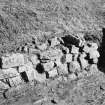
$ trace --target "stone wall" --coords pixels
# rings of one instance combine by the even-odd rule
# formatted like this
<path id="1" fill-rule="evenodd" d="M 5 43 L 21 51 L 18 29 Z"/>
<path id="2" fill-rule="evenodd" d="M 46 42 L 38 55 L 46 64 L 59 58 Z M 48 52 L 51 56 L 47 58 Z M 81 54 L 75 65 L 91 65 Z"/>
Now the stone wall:
<path id="1" fill-rule="evenodd" d="M 69 79 L 74 80 L 72 79 L 80 78 L 84 76 L 89 75 L 98 71 L 97 65 L 98 59 L 100 55 L 98 51 L 98 46 L 96 43 L 90 42 L 82 41 L 78 39 L 74 38 L 74 43 L 71 43 L 71 41 L 67 41 L 67 44 L 66 41 L 70 39 L 68 37 L 68 39 L 53 37 L 55 38 L 50 39 L 44 43 L 35 45 L 34 43 L 32 47 L 26 46 L 21 50 L 24 52 L 18 53 L 5 54 L 5 56 L 2 56 L 1 60 L 2 62 L 0 72 L 1 72 L 0 75 L 1 88 L 9 89 L 13 87 L 16 87 L 25 83 L 27 83 L 26 84 L 35 80 L 38 82 L 42 83 L 45 82 L 50 79 L 64 75 L 68 75 Z M 76 45 L 75 43 L 76 40 Z M 78 47 L 77 45 L 78 42 Z"/>

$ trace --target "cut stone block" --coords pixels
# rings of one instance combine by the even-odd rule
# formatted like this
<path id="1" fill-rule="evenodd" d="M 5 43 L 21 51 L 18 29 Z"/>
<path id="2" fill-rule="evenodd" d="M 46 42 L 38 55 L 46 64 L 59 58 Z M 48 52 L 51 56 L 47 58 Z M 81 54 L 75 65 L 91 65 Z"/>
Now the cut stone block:
<path id="1" fill-rule="evenodd" d="M 46 78 L 46 74 L 44 73 L 42 74 L 38 73 L 35 69 L 34 72 L 34 79 L 37 81 L 42 82 L 40 83 L 45 82 Z"/>
<path id="2" fill-rule="evenodd" d="M 71 53 L 76 54 L 80 53 L 79 52 L 79 48 L 74 45 L 73 44 L 71 51 Z"/>
<path id="3" fill-rule="evenodd" d="M 39 61 L 37 55 L 33 55 L 30 57 L 32 64 L 36 65 L 37 64 L 41 62 Z"/>
<path id="4" fill-rule="evenodd" d="M 57 57 L 61 57 L 63 54 L 61 50 L 59 49 L 50 48 L 50 49 L 45 51 L 41 53 L 41 57 L 44 58 L 42 57 L 47 58 L 51 60 L 55 60 Z"/>
<path id="5" fill-rule="evenodd" d="M 72 73 L 70 74 L 69 74 L 68 78 L 72 80 L 74 80 L 78 77 L 73 73 Z"/>
<path id="6" fill-rule="evenodd" d="M 61 58 L 62 57 L 57 57 L 55 62 L 57 66 L 58 66 L 62 65 Z"/>
<path id="7" fill-rule="evenodd" d="M 34 69 L 32 64 L 33 63 L 29 62 L 27 63 L 23 66 L 20 66 L 19 68 L 19 72 L 28 71 L 32 69 L 33 70 Z"/>
<path id="8" fill-rule="evenodd" d="M 91 48 L 86 45 L 84 45 L 83 51 L 87 53 L 89 53 L 90 49 Z"/>
<path id="9" fill-rule="evenodd" d="M 55 62 L 51 61 L 43 64 L 45 71 L 51 71 L 49 70 L 53 69 L 54 65 L 54 63 Z"/>
<path id="10" fill-rule="evenodd" d="M 35 80 L 34 79 L 35 68 L 34 70 L 34 68 L 30 68 L 30 69 L 26 71 L 27 77 L 28 75 L 28 80 L 31 81 Z"/>
<path id="11" fill-rule="evenodd" d="M 49 76 L 50 77 L 54 77 L 58 75 L 57 69 L 56 68 L 52 69 L 52 70 L 48 72 Z"/>
<path id="12" fill-rule="evenodd" d="M 18 54 L 13 54 L 7 57 L 4 57 L 3 55 L 2 60 L 2 68 L 9 68 L 19 66 L 24 65 L 27 61 L 24 55 L 22 54 L 16 53 Z"/>
<path id="13" fill-rule="evenodd" d="M 69 63 L 72 61 L 72 54 L 66 54 L 66 62 Z"/>
<path id="14" fill-rule="evenodd" d="M 70 63 L 69 66 L 69 72 L 73 72 L 72 73 L 80 71 L 80 64 L 76 61 L 74 61 Z"/>
<path id="15" fill-rule="evenodd" d="M 80 59 L 79 57 L 82 69 L 84 69 L 88 66 L 88 62 L 84 57 L 80 56 Z"/>
<path id="16" fill-rule="evenodd" d="M 90 57 L 90 59 L 99 58 L 100 56 L 99 52 L 96 50 L 91 49 L 89 53 Z"/>
<path id="17" fill-rule="evenodd" d="M 59 75 L 64 74 L 68 74 L 68 71 L 67 64 L 63 64 L 61 65 L 57 68 L 58 72 Z"/>
<path id="18" fill-rule="evenodd" d="M 19 74 L 16 68 L 11 68 L 7 69 L 2 69 L 3 74 L 5 78 L 8 78 L 18 76 Z"/>

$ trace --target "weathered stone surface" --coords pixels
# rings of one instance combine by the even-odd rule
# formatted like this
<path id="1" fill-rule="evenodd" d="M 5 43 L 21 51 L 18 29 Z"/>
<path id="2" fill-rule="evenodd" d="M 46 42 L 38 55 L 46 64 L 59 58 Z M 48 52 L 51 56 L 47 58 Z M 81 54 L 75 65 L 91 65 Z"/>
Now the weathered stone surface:
<path id="1" fill-rule="evenodd" d="M 41 82 L 45 82 L 46 78 L 46 74 L 44 73 L 42 74 L 38 73 L 35 69 L 34 74 L 34 79 L 37 81 Z"/>
<path id="2" fill-rule="evenodd" d="M 50 77 L 54 77 L 58 75 L 57 69 L 55 68 L 52 69 L 52 70 L 48 72 L 49 76 Z"/>
<path id="3" fill-rule="evenodd" d="M 35 79 L 34 77 L 35 69 L 34 68 L 30 68 L 30 69 L 26 71 L 27 77 L 28 75 L 28 80 L 31 81 Z"/>
<path id="4" fill-rule="evenodd" d="M 96 64 L 92 64 L 90 67 L 89 74 L 92 75 L 96 73 L 98 73 L 99 69 L 98 71 L 98 68 Z"/>
<path id="5" fill-rule="evenodd" d="M 66 62 L 69 63 L 72 61 L 72 54 L 66 54 Z"/>
<path id="6" fill-rule="evenodd" d="M 69 72 L 75 72 L 80 71 L 80 64 L 76 61 L 74 61 L 70 63 L 69 66 Z"/>
<path id="7" fill-rule="evenodd" d="M 62 65 L 58 66 L 57 71 L 58 69 L 58 73 L 59 75 L 64 74 L 68 74 L 67 64 L 60 64 Z"/>
<path id="8" fill-rule="evenodd" d="M 22 54 L 16 53 L 18 54 L 13 54 L 7 57 L 4 57 L 3 55 L 2 60 L 2 65 L 3 63 L 2 68 L 9 68 L 23 65 L 27 62 L 25 58 L 24 54 Z"/>
<path id="9" fill-rule="evenodd" d="M 73 61 L 77 61 L 78 55 L 79 54 L 73 54 Z"/>
<path id="10" fill-rule="evenodd" d="M 33 70 L 34 69 L 32 64 L 33 63 L 29 62 L 27 63 L 23 66 L 19 66 L 18 72 L 19 70 L 19 72 L 28 71 L 32 69 Z"/>
<path id="11" fill-rule="evenodd" d="M 79 59 L 80 59 L 80 61 L 82 69 L 85 69 L 88 65 L 88 61 L 81 55 Z"/>
<path id="12" fill-rule="evenodd" d="M 91 43 L 91 45 L 92 49 L 97 50 L 98 48 L 98 47 L 97 43 Z"/>
<path id="13" fill-rule="evenodd" d="M 84 52 L 89 53 L 90 49 L 85 43 L 83 50 Z"/>
<path id="14" fill-rule="evenodd" d="M 94 58 L 93 61 L 93 63 L 97 64 L 98 62 L 98 58 Z"/>
<path id="15" fill-rule="evenodd" d="M 9 84 L 7 84 L 1 80 L 0 81 L 0 89 L 4 89 L 3 90 L 11 88 L 7 85 Z"/>
<path id="16" fill-rule="evenodd" d="M 42 50 L 42 51 L 47 49 L 48 47 L 48 43 L 46 43 L 48 42 L 44 43 L 40 45 L 36 46 L 38 47 L 38 49 Z"/>
<path id="17" fill-rule="evenodd" d="M 74 73 L 70 73 L 72 74 L 69 74 L 68 78 L 71 80 L 75 80 L 77 77 Z"/>
<path id="18" fill-rule="evenodd" d="M 51 47 L 53 47 L 59 44 L 60 44 L 60 42 L 57 37 L 55 37 L 51 39 Z"/>
<path id="19" fill-rule="evenodd" d="M 56 65 L 58 66 L 62 65 L 61 58 L 62 57 L 57 57 L 55 61 Z"/>
<path id="20" fill-rule="evenodd" d="M 21 84 L 22 84 L 22 80 L 20 76 L 20 75 L 17 76 L 9 79 L 10 83 L 10 84 L 12 87 L 17 86 Z"/>
<path id="21" fill-rule="evenodd" d="M 3 79 L 4 79 L 4 77 L 2 69 L 0 69 L 0 80 Z"/>
<path id="22" fill-rule="evenodd" d="M 3 74 L 5 78 L 8 78 L 18 76 L 19 74 L 16 68 L 11 68 L 7 69 L 2 69 Z"/>
<path id="23" fill-rule="evenodd" d="M 53 69 L 54 65 L 54 62 L 53 61 L 49 61 L 49 62 L 43 64 L 45 71 L 51 71 L 49 70 Z"/>
<path id="24" fill-rule="evenodd" d="M 41 57 L 43 58 L 43 57 L 47 58 L 51 60 L 55 60 L 57 57 L 61 57 L 63 55 L 61 50 L 59 49 L 50 48 L 50 49 L 45 51 L 41 53 Z"/>
<path id="25" fill-rule="evenodd" d="M 74 45 L 72 45 L 71 53 L 76 54 L 80 53 L 79 52 L 79 48 Z"/>
<path id="26" fill-rule="evenodd" d="M 37 55 L 36 56 L 35 54 L 31 56 L 30 59 L 33 65 L 37 65 L 36 64 L 40 63 L 40 62 Z"/>
<path id="27" fill-rule="evenodd" d="M 90 59 L 99 58 L 100 56 L 99 52 L 96 50 L 91 49 L 89 53 L 90 57 Z"/>

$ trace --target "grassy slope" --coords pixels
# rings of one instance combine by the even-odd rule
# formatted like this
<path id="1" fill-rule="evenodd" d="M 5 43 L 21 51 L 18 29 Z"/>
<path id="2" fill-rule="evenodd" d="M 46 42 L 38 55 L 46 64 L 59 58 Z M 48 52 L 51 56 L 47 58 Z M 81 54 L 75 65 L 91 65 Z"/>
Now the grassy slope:
<path id="1" fill-rule="evenodd" d="M 94 39 L 98 42 L 100 42 L 102 37 L 101 30 L 105 23 L 104 18 L 105 18 L 104 13 L 105 6 L 104 5 L 104 0 L 5 0 L 1 0 L 0 3 L 0 48 L 1 46 L 0 52 L 1 54 L 7 51 L 14 51 L 15 48 L 28 41 L 30 44 L 32 37 L 38 37 L 39 41 L 43 41 L 53 36 L 61 36 L 67 33 L 72 34 L 84 33 L 86 35 L 95 36 Z"/>

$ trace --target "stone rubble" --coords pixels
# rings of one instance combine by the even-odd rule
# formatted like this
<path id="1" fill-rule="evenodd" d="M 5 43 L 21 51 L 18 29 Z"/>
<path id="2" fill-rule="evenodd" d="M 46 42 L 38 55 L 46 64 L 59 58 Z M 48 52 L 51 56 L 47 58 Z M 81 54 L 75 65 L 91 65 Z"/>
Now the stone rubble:
<path id="1" fill-rule="evenodd" d="M 26 49 L 24 49 L 27 54 L 15 53 L 17 54 L 9 54 L 6 56 L 4 56 L 0 59 L 2 59 L 2 63 L 0 71 L 0 82 L 1 86 L 2 86 L 8 89 L 8 87 L 10 88 L 16 86 L 20 84 L 23 84 L 35 80 L 42 83 L 43 82 L 45 82 L 50 78 L 63 75 L 68 74 L 70 79 L 76 79 L 77 77 L 81 77 L 84 73 L 88 72 L 86 70 L 89 66 L 91 71 L 91 69 L 92 69 L 91 73 L 94 72 L 93 68 L 97 69 L 98 58 L 100 57 L 98 50 L 98 45 L 95 43 L 86 43 L 85 41 L 84 45 L 78 47 L 74 45 L 71 44 L 69 47 L 67 47 L 61 43 L 60 42 L 61 39 L 63 43 L 63 41 L 62 37 L 59 41 L 57 37 L 50 39 L 51 43 L 51 44 L 49 47 L 48 42 L 46 42 L 36 48 L 28 48 L 25 46 Z M 90 60 L 94 61 L 90 63 Z M 3 81 L 7 81 L 7 83 L 5 82 L 1 82 Z M 69 40 L 68 42 L 70 43 Z M 8 78 L 8 82 L 7 80 Z M 73 39 L 74 41 L 74 38 Z M 30 50 L 27 50 L 28 49 Z"/>

